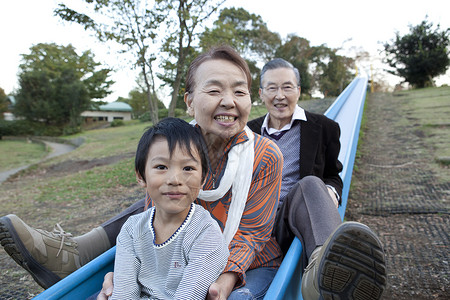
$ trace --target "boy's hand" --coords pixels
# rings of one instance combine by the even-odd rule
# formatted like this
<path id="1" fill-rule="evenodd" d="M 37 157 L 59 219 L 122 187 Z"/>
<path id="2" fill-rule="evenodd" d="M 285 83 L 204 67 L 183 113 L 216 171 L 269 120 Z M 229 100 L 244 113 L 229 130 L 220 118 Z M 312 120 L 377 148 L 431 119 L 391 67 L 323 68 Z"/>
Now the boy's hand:
<path id="1" fill-rule="evenodd" d="M 97 300 L 108 300 L 108 297 L 112 295 L 113 289 L 113 272 L 110 272 L 105 275 L 103 284 L 102 285 L 102 289 L 97 297 Z"/>

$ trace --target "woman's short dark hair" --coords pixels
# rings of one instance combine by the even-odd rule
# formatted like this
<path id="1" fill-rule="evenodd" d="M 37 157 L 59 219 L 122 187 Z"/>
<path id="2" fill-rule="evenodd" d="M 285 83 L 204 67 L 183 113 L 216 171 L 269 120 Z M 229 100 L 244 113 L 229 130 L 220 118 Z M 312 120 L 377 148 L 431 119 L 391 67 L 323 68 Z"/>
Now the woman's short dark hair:
<path id="1" fill-rule="evenodd" d="M 208 51 L 201 54 L 194 59 L 190 65 L 187 73 L 186 80 L 185 88 L 187 93 L 192 93 L 195 87 L 195 79 L 194 81 L 195 74 L 200 65 L 205 62 L 211 60 L 218 60 L 220 59 L 228 61 L 232 63 L 241 69 L 245 74 L 247 81 L 248 86 L 248 90 L 251 91 L 251 87 L 252 79 L 250 71 L 247 63 L 240 55 L 236 50 L 229 46 L 221 46 L 212 48 Z"/>
<path id="2" fill-rule="evenodd" d="M 202 169 L 202 181 L 204 180 L 208 171 L 209 167 L 207 155 L 207 148 L 200 129 L 191 125 L 185 121 L 177 118 L 165 118 L 155 125 L 147 129 L 142 136 L 139 142 L 136 153 L 135 162 L 135 170 L 146 183 L 145 173 L 145 169 L 147 162 L 149 149 L 156 139 L 158 137 L 164 137 L 167 139 L 169 150 L 171 155 L 176 147 L 176 145 L 193 157 L 192 148 L 196 149 L 200 156 Z"/>
<path id="3" fill-rule="evenodd" d="M 262 83 L 265 72 L 269 70 L 277 69 L 282 68 L 292 69 L 296 77 L 298 87 L 299 85 L 300 87 L 301 80 L 299 72 L 297 68 L 295 67 L 289 62 L 281 58 L 275 58 L 264 65 L 261 71 L 260 78 L 260 86 L 262 89 Z"/>

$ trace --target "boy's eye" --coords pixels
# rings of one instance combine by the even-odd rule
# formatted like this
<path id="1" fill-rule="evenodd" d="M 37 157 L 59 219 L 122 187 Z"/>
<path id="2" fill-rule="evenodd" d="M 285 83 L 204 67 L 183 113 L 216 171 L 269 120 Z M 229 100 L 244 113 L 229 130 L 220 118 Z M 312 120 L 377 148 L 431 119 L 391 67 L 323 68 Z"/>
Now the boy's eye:
<path id="1" fill-rule="evenodd" d="M 154 167 L 157 168 L 155 169 L 162 170 L 167 169 L 167 167 L 163 165 L 158 165 Z"/>
<path id="2" fill-rule="evenodd" d="M 187 166 L 182 169 L 185 171 L 191 171 L 195 170 L 195 168 L 191 166 Z"/>

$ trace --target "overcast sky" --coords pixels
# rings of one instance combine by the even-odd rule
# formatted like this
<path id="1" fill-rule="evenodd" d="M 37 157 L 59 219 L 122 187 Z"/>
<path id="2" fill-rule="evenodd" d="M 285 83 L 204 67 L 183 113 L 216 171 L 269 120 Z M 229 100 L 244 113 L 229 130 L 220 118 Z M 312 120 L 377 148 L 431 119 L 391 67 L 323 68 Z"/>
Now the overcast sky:
<path id="1" fill-rule="evenodd" d="M 387 42 L 394 38 L 397 31 L 402 35 L 410 31 L 408 25 L 418 25 L 427 15 L 430 22 L 441 25 L 441 29 L 450 27 L 450 1 L 446 0 L 409 1 L 399 0 L 380 0 L 371 2 L 351 0 L 319 0 L 311 1 L 279 0 L 273 1 L 251 0 L 228 0 L 224 6 L 229 7 L 242 7 L 248 11 L 261 16 L 271 31 L 279 33 L 284 39 L 290 32 L 309 40 L 312 46 L 324 44 L 332 48 L 343 47 L 347 55 L 351 56 L 355 49 L 368 51 L 375 59 L 382 48 L 380 42 Z M 7 94 L 18 88 L 17 79 L 18 65 L 20 64 L 21 54 L 28 53 L 31 46 L 40 43 L 55 43 L 61 45 L 71 44 L 79 51 L 91 50 L 95 53 L 97 61 L 117 69 L 112 78 L 116 83 L 113 87 L 114 93 L 106 99 L 113 102 L 119 96 L 127 97 L 129 92 L 135 85 L 136 73 L 111 50 L 98 42 L 79 26 L 66 24 L 53 15 L 53 11 L 57 6 L 58 0 L 18 0 L 10 1 L 2 0 L 0 6 L 0 27 L 1 37 L 0 60 L 0 86 Z M 438 84 L 446 83 L 450 85 L 450 71 L 438 79 Z M 389 82 L 394 84 L 401 79 L 387 76 Z M 81 0 L 72 0 L 71 3 L 81 3 Z M 376 65 L 375 69 L 381 70 L 382 66 Z"/>

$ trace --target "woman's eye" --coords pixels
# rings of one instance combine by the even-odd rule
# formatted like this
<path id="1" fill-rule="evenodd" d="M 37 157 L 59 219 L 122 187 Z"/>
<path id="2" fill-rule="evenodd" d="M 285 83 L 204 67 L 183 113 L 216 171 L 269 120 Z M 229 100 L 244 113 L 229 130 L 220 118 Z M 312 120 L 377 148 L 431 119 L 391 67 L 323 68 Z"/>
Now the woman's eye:
<path id="1" fill-rule="evenodd" d="M 216 95 L 220 94 L 220 91 L 218 90 L 212 90 L 208 91 L 208 94 L 211 95 Z"/>
<path id="2" fill-rule="evenodd" d="M 240 91 L 236 91 L 235 94 L 238 96 L 245 96 L 249 93 L 247 91 L 243 91 L 239 90 Z"/>

